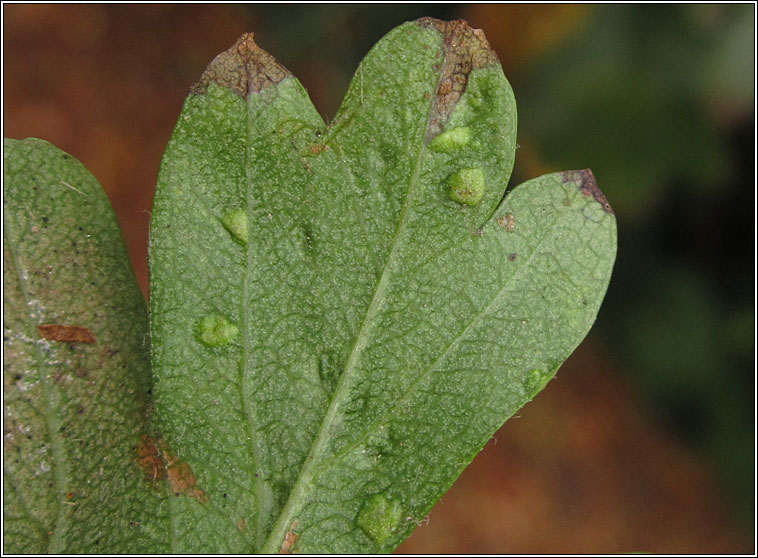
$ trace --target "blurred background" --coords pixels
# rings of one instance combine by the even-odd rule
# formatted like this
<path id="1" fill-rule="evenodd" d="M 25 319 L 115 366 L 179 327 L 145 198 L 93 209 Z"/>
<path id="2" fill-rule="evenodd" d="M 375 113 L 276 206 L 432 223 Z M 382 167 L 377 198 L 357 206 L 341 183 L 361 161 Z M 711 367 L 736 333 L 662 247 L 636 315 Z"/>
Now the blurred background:
<path id="1" fill-rule="evenodd" d="M 42 137 L 78 158 L 98 178 L 114 204 L 140 285 L 147 296 L 146 256 L 149 212 L 160 159 L 186 93 L 211 59 L 247 31 L 301 80 L 326 120 L 334 114 L 357 64 L 374 43 L 397 24 L 426 15 L 447 19 L 463 18 L 486 33 L 514 89 L 519 109 L 519 143 L 512 185 L 546 172 L 590 167 L 617 214 L 619 233 L 618 259 L 606 299 L 591 334 L 538 397 L 507 422 L 398 552 L 417 553 L 755 553 L 755 59 L 754 5 L 329 5 L 3 5 L 4 135 L 12 138 Z"/>

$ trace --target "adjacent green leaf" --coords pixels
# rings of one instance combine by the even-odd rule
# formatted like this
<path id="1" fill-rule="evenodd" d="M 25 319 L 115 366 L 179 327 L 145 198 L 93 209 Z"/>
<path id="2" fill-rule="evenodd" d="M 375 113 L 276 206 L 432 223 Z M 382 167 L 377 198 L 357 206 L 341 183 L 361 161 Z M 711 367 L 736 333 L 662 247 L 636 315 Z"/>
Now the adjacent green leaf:
<path id="1" fill-rule="evenodd" d="M 160 552 L 168 550 L 168 517 L 160 508 L 162 496 L 139 464 L 141 435 L 147 439 L 147 418 L 150 384 L 145 303 L 134 279 L 112 209 L 99 184 L 79 162 L 43 140 L 29 139 L 21 141 L 5 140 L 4 147 L 3 281 L 4 321 L 4 553 L 119 553 Z"/>
<path id="2" fill-rule="evenodd" d="M 175 552 L 374 552 L 391 550 L 411 531 L 505 419 L 536 394 L 588 332 L 607 287 L 615 255 L 615 219 L 589 170 L 552 174 L 524 183 L 502 200 L 515 154 L 516 109 L 511 89 L 482 33 L 462 23 L 424 19 L 400 26 L 382 39 L 362 61 L 335 119 L 326 127 L 300 83 L 247 35 L 213 61 L 187 99 L 162 163 L 151 221 L 151 329 L 157 412 L 165 446 L 190 467 L 203 498 L 181 493 L 170 501 Z"/>

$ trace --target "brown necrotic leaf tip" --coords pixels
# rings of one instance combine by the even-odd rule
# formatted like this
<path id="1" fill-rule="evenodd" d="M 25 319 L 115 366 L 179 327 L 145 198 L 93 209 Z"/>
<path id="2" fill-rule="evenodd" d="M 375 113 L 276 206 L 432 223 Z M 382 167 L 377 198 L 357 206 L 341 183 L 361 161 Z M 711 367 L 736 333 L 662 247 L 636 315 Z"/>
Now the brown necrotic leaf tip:
<path id="1" fill-rule="evenodd" d="M 582 195 L 586 197 L 592 196 L 601 206 L 606 213 L 614 214 L 614 212 L 602 191 L 601 191 L 591 170 L 589 169 L 566 171 L 562 172 L 563 182 L 571 182 L 578 183 L 581 190 Z"/>
<path id="2" fill-rule="evenodd" d="M 465 20 L 443 21 L 433 18 L 423 18 L 416 21 L 419 26 L 436 28 L 443 36 L 444 56 L 440 70 L 440 76 L 435 94 L 432 116 L 430 120 L 427 141 L 431 139 L 441 132 L 444 125 L 449 118 L 456 104 L 465 90 L 470 72 L 474 69 L 482 68 L 498 64 L 498 59 L 481 30 L 470 27 Z"/>
<path id="3" fill-rule="evenodd" d="M 255 43 L 253 33 L 244 33 L 232 47 L 218 55 L 208 66 L 198 82 L 190 90 L 190 94 L 202 94 L 206 92 L 209 84 L 213 83 L 231 90 L 243 98 L 251 93 L 260 91 L 267 87 L 275 85 L 291 74 L 288 70 Z"/>
<path id="4" fill-rule="evenodd" d="M 59 324 L 43 324 L 37 326 L 38 334 L 43 338 L 53 341 L 68 343 L 86 343 L 88 344 L 95 343 L 95 338 L 91 330 L 85 327 Z"/>

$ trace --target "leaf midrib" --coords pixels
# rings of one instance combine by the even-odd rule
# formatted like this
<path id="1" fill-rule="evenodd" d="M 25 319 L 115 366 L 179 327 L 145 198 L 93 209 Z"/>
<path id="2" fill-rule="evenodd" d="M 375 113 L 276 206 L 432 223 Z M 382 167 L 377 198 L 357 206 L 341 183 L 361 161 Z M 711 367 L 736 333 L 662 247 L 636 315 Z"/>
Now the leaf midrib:
<path id="1" fill-rule="evenodd" d="M 426 121 L 413 170 L 408 185 L 395 232 L 393 236 L 390 250 L 360 328 L 353 345 L 326 412 L 317 432 L 315 440 L 308 455 L 305 460 L 286 502 L 266 541 L 258 551 L 262 553 L 276 553 L 292 523 L 292 514 L 301 495 L 305 490 L 311 475 L 311 468 L 327 441 L 327 437 L 336 416 L 338 405 L 342 400 L 354 367 L 363 348 L 369 332 L 382 301 L 387 284 L 392 273 L 400 238 L 405 228 L 407 211 L 413 200 L 415 191 L 414 187 L 418 178 L 421 159 L 431 138 L 427 138 L 433 114 L 437 106 L 437 99 L 436 95 L 443 77 L 445 65 L 451 49 L 445 47 L 445 57 L 439 67 L 437 81 L 434 89 L 435 93 L 430 100 Z"/>
<path id="2" fill-rule="evenodd" d="M 256 511 L 254 541 L 260 541 L 263 536 L 265 500 L 264 495 L 266 488 L 262 471 L 256 474 L 256 470 L 261 461 L 261 452 L 255 436 L 256 431 L 254 414 L 251 404 L 252 398 L 248 386 L 251 382 L 246 381 L 247 365 L 250 352 L 250 332 L 249 285 L 254 262 L 251 261 L 253 252 L 248 246 L 252 237 L 252 227 L 253 219 L 249 209 L 252 207 L 253 163 L 250 159 L 252 151 L 251 138 L 251 131 L 253 127 L 254 112 L 251 108 L 251 93 L 245 99 L 247 120 L 246 124 L 245 159 L 245 199 L 247 219 L 247 237 L 248 241 L 245 245 L 245 273 L 243 287 L 243 315 L 242 319 L 243 341 L 243 351 L 239 374 L 241 397 L 246 420 L 247 435 L 250 442 L 250 449 L 253 462 L 250 473 L 255 490 L 255 503 Z"/>
<path id="3" fill-rule="evenodd" d="M 395 412 L 408 397 L 413 394 L 422 382 L 466 335 L 468 331 L 478 323 L 484 316 L 488 315 L 491 308 L 498 303 L 503 295 L 522 272 L 528 268 L 534 257 L 541 250 L 539 250 L 548 239 L 553 237 L 553 232 L 558 225 L 559 221 L 557 218 L 552 224 L 548 232 L 542 235 L 529 256 L 523 264 L 508 278 L 483 309 L 473 316 L 463 328 L 448 344 L 439 354 L 435 360 L 425 368 L 411 384 L 379 418 L 366 428 L 363 436 L 345 448 L 339 453 L 331 457 L 327 463 L 332 463 L 343 457 L 366 440 L 372 430 L 389 416 Z"/>

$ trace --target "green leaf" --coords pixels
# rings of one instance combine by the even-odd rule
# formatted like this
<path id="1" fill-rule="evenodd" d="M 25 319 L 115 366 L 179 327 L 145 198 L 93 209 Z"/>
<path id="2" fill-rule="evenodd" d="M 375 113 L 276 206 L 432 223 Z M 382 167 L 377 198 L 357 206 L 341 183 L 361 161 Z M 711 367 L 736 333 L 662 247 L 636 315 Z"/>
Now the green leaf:
<path id="1" fill-rule="evenodd" d="M 512 91 L 482 33 L 462 23 L 422 19 L 393 29 L 362 61 L 334 120 L 326 127 L 300 83 L 247 35 L 213 61 L 186 100 L 161 166 L 151 222 L 151 326 L 157 414 L 167 448 L 189 464 L 206 501 L 186 496 L 170 500 L 176 552 L 388 552 L 407 536 L 499 426 L 542 388 L 590 329 L 607 286 L 615 255 L 615 219 L 589 170 L 552 174 L 522 184 L 502 201 L 515 153 L 516 109 Z M 205 329 L 220 343 L 202 341 Z"/>
<path id="2" fill-rule="evenodd" d="M 107 197 L 91 174 L 76 160 L 41 139 L 19 140 L 4 140 L 4 203 L 3 226 L 4 258 L 4 551 L 11 553 L 118 553 L 161 552 L 168 549 L 168 517 L 158 509 L 162 498 L 138 463 L 141 437 L 147 435 L 147 414 L 150 386 L 146 306 L 131 271 L 118 227 Z"/>

